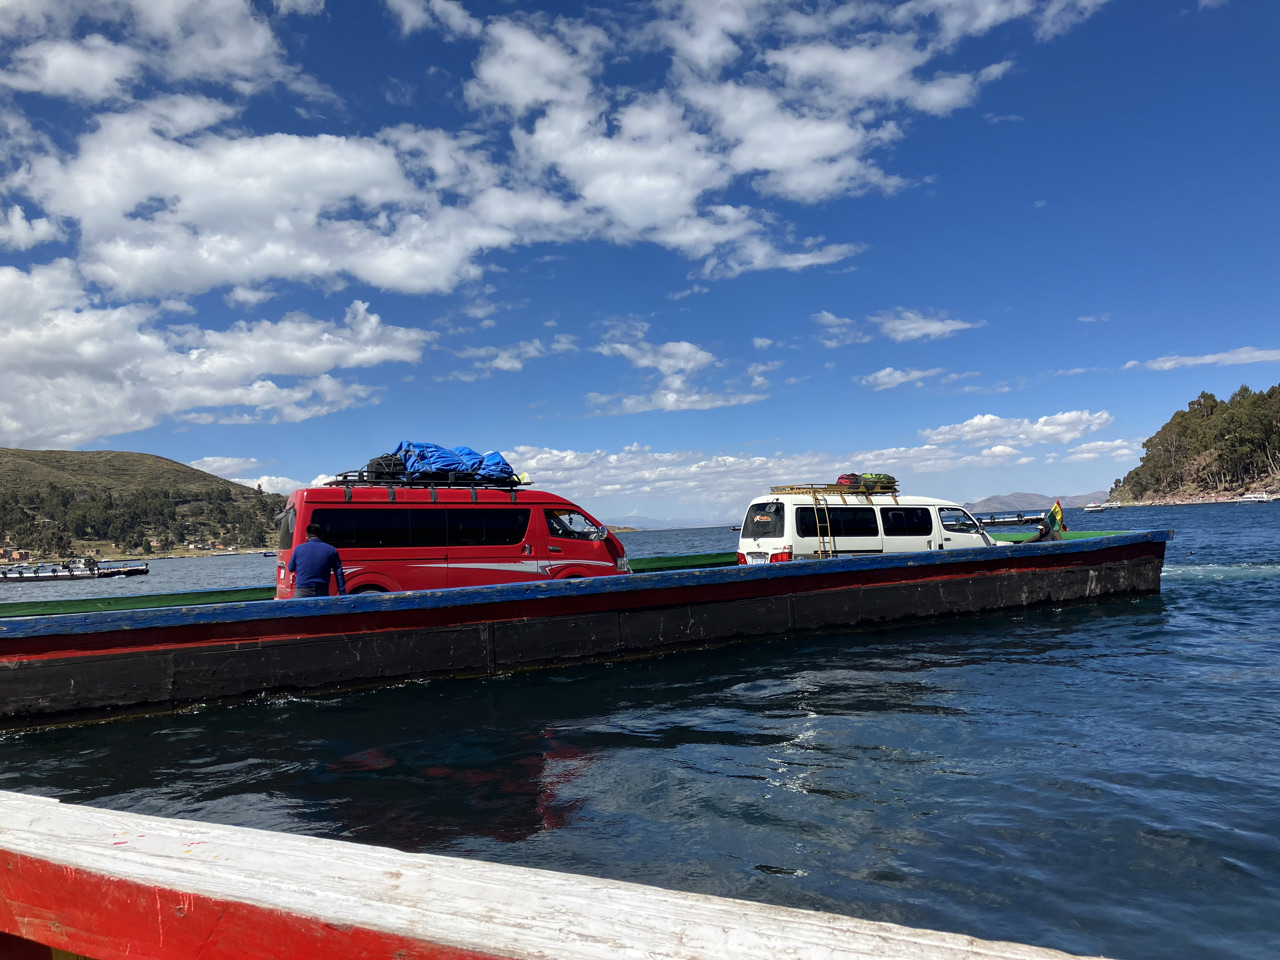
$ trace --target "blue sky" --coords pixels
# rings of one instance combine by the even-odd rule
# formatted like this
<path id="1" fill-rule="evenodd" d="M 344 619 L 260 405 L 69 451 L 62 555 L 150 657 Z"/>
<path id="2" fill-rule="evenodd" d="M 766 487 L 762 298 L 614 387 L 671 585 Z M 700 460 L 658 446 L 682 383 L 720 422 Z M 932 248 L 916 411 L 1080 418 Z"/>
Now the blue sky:
<path id="1" fill-rule="evenodd" d="M 147 451 L 281 491 L 363 463 L 406 438 L 504 451 L 519 471 L 606 516 L 728 519 L 769 483 L 829 480 L 850 469 L 895 473 L 909 491 L 964 501 L 1016 489 L 1063 495 L 1103 489 L 1137 462 L 1142 441 L 1194 395 L 1280 382 L 1277 3 L 1264 0 L 928 0 L 791 3 L 745 0 L 537 6 L 518 2 L 277 0 L 12 0 L 0 9 L 0 446 Z"/>

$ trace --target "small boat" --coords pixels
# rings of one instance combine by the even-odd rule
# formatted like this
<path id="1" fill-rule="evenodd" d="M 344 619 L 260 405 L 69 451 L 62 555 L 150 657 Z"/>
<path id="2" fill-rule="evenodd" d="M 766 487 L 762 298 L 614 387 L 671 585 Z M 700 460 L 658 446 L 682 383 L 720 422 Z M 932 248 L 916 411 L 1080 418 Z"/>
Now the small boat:
<path id="1" fill-rule="evenodd" d="M 149 574 L 147 563 L 104 566 L 90 558 L 67 561 L 59 564 L 48 563 L 18 564 L 0 567 L 0 582 L 48 582 L 136 576 Z"/>
<path id="2" fill-rule="evenodd" d="M 1242 503 L 1268 503 L 1272 498 L 1264 493 L 1253 493 L 1241 495 L 1233 502 Z"/>
<path id="3" fill-rule="evenodd" d="M 1106 506 L 1096 501 L 1092 501 L 1083 507 L 1084 512 L 1089 513 L 1098 512 L 1102 512 L 1108 508 Z"/>

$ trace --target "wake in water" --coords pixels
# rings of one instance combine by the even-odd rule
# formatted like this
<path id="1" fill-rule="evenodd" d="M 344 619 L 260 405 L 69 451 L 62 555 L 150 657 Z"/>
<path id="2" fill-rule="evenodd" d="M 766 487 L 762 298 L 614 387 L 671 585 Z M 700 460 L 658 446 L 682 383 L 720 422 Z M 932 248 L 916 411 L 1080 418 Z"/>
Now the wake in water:
<path id="1" fill-rule="evenodd" d="M 1280 577 L 1280 564 L 1268 563 L 1214 564 L 1172 565 L 1166 563 L 1163 569 L 1162 578 L 1165 582 L 1217 580 L 1243 580 L 1264 579 Z"/>

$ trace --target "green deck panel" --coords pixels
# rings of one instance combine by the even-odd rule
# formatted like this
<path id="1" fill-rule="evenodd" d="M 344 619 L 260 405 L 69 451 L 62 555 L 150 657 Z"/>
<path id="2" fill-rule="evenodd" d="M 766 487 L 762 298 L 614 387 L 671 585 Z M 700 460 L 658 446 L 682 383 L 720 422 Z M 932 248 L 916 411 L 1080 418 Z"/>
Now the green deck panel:
<path id="1" fill-rule="evenodd" d="M 275 595 L 275 586 L 197 591 L 181 593 L 136 595 L 40 601 L 0 602 L 0 617 L 48 615 L 179 606 L 185 606 L 272 599 Z"/>
<path id="2" fill-rule="evenodd" d="M 1106 536 L 1121 535 L 1132 531 L 1089 531 L 1065 531 L 1062 536 L 1062 540 L 1075 540 Z M 1019 543 L 1024 542 L 1036 534 L 1033 530 L 1025 533 L 1007 534 L 1001 534 L 993 533 L 989 534 L 993 540 L 1012 543 Z"/>
<path id="3" fill-rule="evenodd" d="M 634 573 L 645 573 L 676 570 L 733 566 L 737 564 L 737 552 L 730 553 L 715 553 L 675 556 L 636 558 L 629 560 Z"/>

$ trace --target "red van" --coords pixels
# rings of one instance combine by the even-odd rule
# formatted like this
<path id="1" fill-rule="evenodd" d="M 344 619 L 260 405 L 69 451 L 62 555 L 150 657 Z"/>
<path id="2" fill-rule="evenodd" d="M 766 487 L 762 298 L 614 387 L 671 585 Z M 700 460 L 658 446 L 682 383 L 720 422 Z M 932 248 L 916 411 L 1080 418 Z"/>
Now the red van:
<path id="1" fill-rule="evenodd" d="M 349 593 L 403 591 L 631 573 L 624 548 L 615 535 L 574 503 L 551 493 L 505 486 L 438 486 L 352 483 L 301 489 L 291 494 L 280 521 L 276 595 L 280 600 L 292 597 L 294 576 L 286 570 L 293 547 L 306 540 L 307 525 L 319 524 L 322 539 L 338 549 Z"/>

